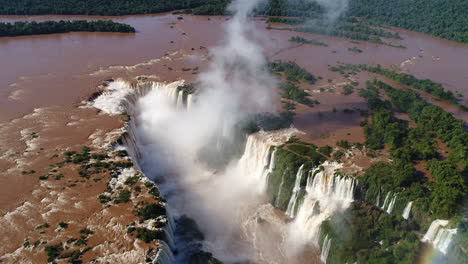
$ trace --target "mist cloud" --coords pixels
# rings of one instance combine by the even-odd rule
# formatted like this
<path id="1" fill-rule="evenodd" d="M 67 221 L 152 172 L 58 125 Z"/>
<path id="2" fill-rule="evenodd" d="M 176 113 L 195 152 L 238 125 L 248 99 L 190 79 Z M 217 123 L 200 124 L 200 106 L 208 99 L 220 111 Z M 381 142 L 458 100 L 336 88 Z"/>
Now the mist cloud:
<path id="1" fill-rule="evenodd" d="M 223 170 L 214 169 L 203 162 L 200 153 L 207 150 L 226 151 L 225 145 L 236 139 L 237 124 L 251 113 L 274 111 L 274 97 L 277 85 L 276 78 L 272 77 L 267 69 L 263 49 L 252 40 L 255 28 L 249 16 L 260 1 L 244 0 L 234 0 L 228 9 L 235 14 L 225 25 L 225 35 L 222 45 L 210 49 L 211 59 L 207 71 L 200 74 L 197 81 L 198 90 L 195 101 L 188 110 L 175 107 L 173 98 L 169 98 L 163 89 L 154 89 L 139 101 L 139 113 L 138 120 L 143 156 L 142 166 L 148 176 L 156 178 L 163 194 L 167 197 L 169 209 L 177 216 L 185 214 L 194 219 L 206 236 L 205 247 L 226 262 L 242 261 L 253 257 L 251 245 L 241 238 L 242 228 L 242 219 L 250 217 L 249 212 L 257 208 L 261 199 L 259 193 L 251 190 L 256 187 L 248 179 L 248 175 L 238 167 L 235 160 Z"/>

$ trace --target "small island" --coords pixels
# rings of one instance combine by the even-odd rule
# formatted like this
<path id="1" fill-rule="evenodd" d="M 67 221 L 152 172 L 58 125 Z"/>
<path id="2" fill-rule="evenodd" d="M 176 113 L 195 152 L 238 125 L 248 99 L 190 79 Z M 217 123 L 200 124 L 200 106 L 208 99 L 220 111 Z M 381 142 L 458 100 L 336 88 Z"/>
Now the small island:
<path id="1" fill-rule="evenodd" d="M 60 20 L 61 21 L 29 22 L 0 23 L 0 37 L 6 37 L 30 35 L 51 34 L 59 33 L 76 32 L 80 31 L 85 32 L 110 32 L 133 33 L 135 32 L 135 28 L 127 24 L 119 23 L 110 20 L 88 21 L 84 20 L 66 21 Z"/>

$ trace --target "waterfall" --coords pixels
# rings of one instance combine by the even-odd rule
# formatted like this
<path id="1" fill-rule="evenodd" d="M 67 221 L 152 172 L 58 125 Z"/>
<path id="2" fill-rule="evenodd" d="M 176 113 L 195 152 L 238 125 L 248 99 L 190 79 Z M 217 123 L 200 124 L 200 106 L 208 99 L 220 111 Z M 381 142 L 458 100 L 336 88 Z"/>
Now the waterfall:
<path id="1" fill-rule="evenodd" d="M 278 193 L 276 199 L 276 203 L 275 203 L 277 207 L 279 204 L 279 200 L 281 196 L 284 183 L 285 176 L 287 169 L 285 170 L 284 171 L 282 175 L 281 182 L 279 186 Z"/>
<path id="2" fill-rule="evenodd" d="M 180 109 L 184 107 L 183 99 L 184 93 L 183 89 L 182 91 L 181 89 L 178 93 L 176 105 L 178 109 Z"/>
<path id="3" fill-rule="evenodd" d="M 432 222 L 428 230 L 421 241 L 428 243 L 432 243 L 435 248 L 444 254 L 447 254 L 450 245 L 452 241 L 454 235 L 457 233 L 457 229 L 449 229 L 444 227 L 450 222 L 447 220 L 441 220 L 437 219 Z"/>
<path id="4" fill-rule="evenodd" d="M 386 211 L 389 214 L 391 214 L 393 210 L 396 200 L 397 196 L 397 194 L 394 194 L 392 200 L 390 202 Z"/>
<path id="5" fill-rule="evenodd" d="M 384 201 L 383 205 L 381 207 L 384 211 L 387 206 L 387 204 L 389 200 L 388 200 L 391 194 L 390 190 L 386 195 Z"/>
<path id="6" fill-rule="evenodd" d="M 308 177 L 306 189 L 306 194 L 303 201 L 299 207 L 298 211 L 294 220 L 290 225 L 290 240 L 295 244 L 299 243 L 306 244 L 312 241 L 318 246 L 318 236 L 321 223 L 336 212 L 347 209 L 350 205 L 354 198 L 354 190 L 356 182 L 354 178 L 341 176 L 335 174 L 336 170 L 343 166 L 338 163 L 325 161 L 320 168 L 316 168 Z"/>
<path id="7" fill-rule="evenodd" d="M 156 264 L 173 264 L 174 260 L 174 257 L 171 251 L 169 245 L 168 247 L 167 243 L 162 240 L 157 240 L 159 247 L 151 263 Z"/>
<path id="8" fill-rule="evenodd" d="M 323 241 L 323 243 L 321 249 L 321 254 L 320 258 L 323 263 L 326 263 L 329 254 L 331 243 L 331 239 L 330 239 L 327 234 Z"/>
<path id="9" fill-rule="evenodd" d="M 274 154 L 271 155 L 273 159 L 269 159 L 270 149 L 272 146 L 264 141 L 265 132 L 260 132 L 249 135 L 247 141 L 244 153 L 240 159 L 237 167 L 241 168 L 243 175 L 248 175 L 251 177 L 250 181 L 254 184 L 258 185 L 258 189 L 259 193 L 263 193 L 266 187 L 267 177 L 274 167 L 274 163 L 271 162 L 274 160 Z"/>
<path id="10" fill-rule="evenodd" d="M 269 182 L 269 177 L 275 168 L 275 160 L 277 148 L 276 149 L 275 147 L 270 156 L 269 166 L 267 171 L 265 171 L 266 176 L 265 185 Z"/>
<path id="11" fill-rule="evenodd" d="M 191 107 L 193 103 L 193 96 L 192 94 L 188 94 L 187 97 L 187 109 L 191 109 Z"/>
<path id="12" fill-rule="evenodd" d="M 164 227 L 163 228 L 169 247 L 173 249 L 175 248 L 174 235 L 174 222 L 169 211 L 166 205 L 166 223 Z"/>
<path id="13" fill-rule="evenodd" d="M 380 194 L 381 196 L 380 188 L 379 190 L 376 201 L 376 205 L 379 206 L 380 202 Z"/>
<path id="14" fill-rule="evenodd" d="M 414 201 L 410 201 L 410 203 L 409 201 L 404 209 L 402 216 L 404 219 L 408 219 L 410 214 L 411 209 L 413 202 Z"/>
<path id="15" fill-rule="evenodd" d="M 296 174 L 296 178 L 295 183 L 292 194 L 287 207 L 286 213 L 289 217 L 294 218 L 295 210 L 299 192 L 301 188 L 300 189 L 300 184 L 302 177 L 302 172 L 304 165 L 303 163 L 299 168 Z"/>

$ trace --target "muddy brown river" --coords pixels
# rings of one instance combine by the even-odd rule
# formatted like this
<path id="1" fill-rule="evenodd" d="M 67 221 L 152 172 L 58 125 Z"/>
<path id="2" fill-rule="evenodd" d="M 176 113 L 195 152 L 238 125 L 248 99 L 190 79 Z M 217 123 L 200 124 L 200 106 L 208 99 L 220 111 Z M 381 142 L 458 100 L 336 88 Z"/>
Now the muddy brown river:
<path id="1" fill-rule="evenodd" d="M 87 19 L 108 19 L 132 25 L 138 32 L 134 34 L 110 33 L 74 33 L 0 38 L 0 102 L 1 108 L 0 121 L 5 121 L 22 116 L 37 107 L 53 104 L 67 104 L 79 102 L 84 93 L 91 91 L 105 76 L 96 75 L 90 77 L 90 73 L 115 65 L 129 66 L 160 57 L 169 52 L 181 50 L 198 50 L 200 46 L 209 47 L 219 43 L 225 17 L 187 16 L 180 20 L 172 14 L 114 17 L 72 16 L 0 16 L 0 21 L 9 22 L 24 20 L 33 21 Z M 423 34 L 399 30 L 403 41 L 387 40 L 408 47 L 403 49 L 363 42 L 356 44 L 344 39 L 292 32 L 265 29 L 265 21 L 258 18 L 257 25 L 261 41 L 270 59 L 294 60 L 299 64 L 325 80 L 339 77 L 328 70 L 328 65 L 334 65 L 338 62 L 351 63 L 379 63 L 385 66 L 395 65 L 420 78 L 429 78 L 434 81 L 442 83 L 448 90 L 468 96 L 467 80 L 468 46 L 428 36 Z M 328 43 L 329 47 L 321 47 L 306 45 L 288 49 L 297 46 L 287 40 L 294 35 L 312 38 Z M 355 45 L 364 52 L 356 54 L 346 49 Z M 466 119 L 466 114 L 458 112 L 457 108 L 449 108 L 459 117 Z M 362 102 L 357 97 L 355 101 Z"/>
<path id="2" fill-rule="evenodd" d="M 108 19 L 132 25 L 138 31 L 134 34 L 108 33 L 74 33 L 0 38 L 0 130 L 2 134 L 0 150 L 4 154 L 0 160 L 0 182 L 3 190 L 0 194 L 0 212 L 18 223 L 23 223 L 21 230 L 34 230 L 34 226 L 40 224 L 48 201 L 53 205 L 56 197 L 49 197 L 51 193 L 38 183 L 36 176 L 20 175 L 21 170 L 34 169 L 41 173 L 48 173 L 44 168 L 51 162 L 49 157 L 66 150 L 71 146 L 77 147 L 90 143 L 90 134 L 103 134 L 123 125 L 117 119 L 96 114 L 96 110 L 76 108 L 105 80 L 115 78 L 133 80 L 137 75 L 160 81 L 171 81 L 183 79 L 189 82 L 196 80 L 198 71 L 203 71 L 209 59 L 208 48 L 222 43 L 223 25 L 228 17 L 188 16 L 183 14 L 183 20 L 171 14 L 113 17 L 71 16 L 0 16 L 1 22 L 89 19 Z M 404 39 L 400 41 L 385 40 L 408 47 L 403 49 L 363 42 L 356 44 L 344 39 L 294 32 L 265 29 L 266 25 L 264 19 L 256 19 L 257 35 L 252 37 L 262 44 L 269 60 L 293 60 L 314 74 L 323 78 L 313 85 L 300 85 L 321 103 L 313 108 L 298 105 L 295 126 L 307 133 L 301 138 L 320 145 L 335 144 L 337 140 L 344 139 L 354 142 L 363 142 L 364 138 L 359 124 L 361 120 L 358 111 L 344 113 L 345 109 L 366 109 L 366 103 L 355 92 L 347 97 L 341 93 L 340 85 L 348 80 L 336 73 L 329 71 L 328 67 L 339 62 L 380 64 L 386 67 L 397 66 L 419 78 L 427 78 L 443 84 L 445 88 L 465 96 L 460 99 L 464 103 L 468 94 L 468 45 L 460 44 L 417 33 L 396 29 Z M 67 195 L 76 198 L 81 218 L 97 221 L 87 215 L 96 212 L 97 220 L 102 206 L 95 199 L 105 186 L 85 184 Z M 26 236 L 33 238 L 32 232 L 20 235 L 10 228 L 3 239 L 8 241 L 8 246 L 0 253 L 13 252 L 21 246 Z M 298 45 L 287 40 L 296 35 L 325 42 L 330 46 Z M 41 137 L 38 144 L 30 146 L 26 144 L 23 133 L 37 132 Z M 446 109 L 454 113 L 456 117 L 468 121 L 468 115 L 452 105 L 441 105 Z M 115 234 L 102 231 L 102 241 L 111 240 Z M 89 206 L 80 204 L 80 195 L 90 197 Z M 74 219 L 72 213 L 68 216 L 58 209 L 56 223 L 65 216 Z M 363 53 L 350 53 L 347 49 L 356 45 Z M 30 259 L 46 258 L 42 253 L 31 253 Z M 360 88 L 369 77 L 359 73 Z M 62 185 L 57 185 L 54 195 L 62 193 Z M 119 247 L 132 248 L 131 241 L 127 242 Z M 126 211 L 121 208 L 114 215 L 124 215 Z M 31 202 L 31 209 L 25 210 L 26 201 Z M 47 107 L 31 115 L 34 109 Z M 312 258 L 305 254 L 304 259 L 316 258 L 316 252 Z M 123 225 L 134 220 L 122 220 Z"/>

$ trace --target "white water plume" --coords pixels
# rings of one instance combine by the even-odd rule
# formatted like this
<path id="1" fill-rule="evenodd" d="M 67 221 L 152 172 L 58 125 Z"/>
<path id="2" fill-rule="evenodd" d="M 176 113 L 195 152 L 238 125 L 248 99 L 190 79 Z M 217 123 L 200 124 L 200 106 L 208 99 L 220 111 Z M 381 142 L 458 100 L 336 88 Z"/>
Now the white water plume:
<path id="1" fill-rule="evenodd" d="M 259 207 L 266 202 L 264 192 L 266 180 L 270 171 L 274 168 L 272 161 L 274 141 L 270 133 L 260 132 L 249 136 L 243 155 L 231 155 L 224 166 L 214 167 L 210 164 L 215 159 L 222 159 L 225 153 L 245 143 L 236 136 L 239 131 L 238 125 L 248 114 L 274 111 L 272 102 L 276 93 L 276 79 L 269 75 L 261 48 L 251 40 L 255 29 L 248 16 L 259 1 L 239 0 L 232 2 L 229 8 L 236 14 L 226 24 L 226 38 L 221 46 L 210 49 L 211 59 L 208 71 L 200 74 L 197 83 L 196 100 L 190 100 L 188 95 L 186 107 L 180 107 L 184 94 L 173 90 L 166 92 L 162 89 L 154 89 L 139 100 L 136 119 L 139 147 L 142 159 L 141 166 L 147 175 L 155 180 L 166 198 L 168 207 L 175 216 L 186 215 L 194 220 L 205 235 L 203 249 L 209 251 L 226 263 L 250 260 L 271 263 L 268 259 L 261 257 L 273 249 L 266 243 L 257 244 L 252 248 L 251 232 L 244 233 L 242 223 L 255 216 Z M 176 262 L 185 263 L 184 253 L 176 255 Z M 269 241 L 268 237 L 264 237 L 261 241 Z"/>
<path id="2" fill-rule="evenodd" d="M 404 209 L 402 216 L 403 218 L 407 220 L 409 217 L 413 202 L 414 201 L 409 201 L 411 202 L 408 202 Z"/>
<path id="3" fill-rule="evenodd" d="M 451 229 L 445 228 L 449 222 L 448 220 L 441 220 L 437 219 L 432 222 L 428 230 L 424 236 L 422 242 L 432 243 L 435 248 L 444 254 L 447 254 L 451 243 L 453 239 L 457 232 L 457 229 Z"/>
<path id="4" fill-rule="evenodd" d="M 326 235 L 323 241 L 323 243 L 321 249 L 321 254 L 320 258 L 323 263 L 326 263 L 327 261 L 328 256 L 330 251 L 331 244 L 331 240 L 328 235 Z"/>
<path id="5" fill-rule="evenodd" d="M 293 192 L 287 207 L 286 214 L 291 217 L 294 218 L 296 205 L 297 203 L 298 195 L 301 188 L 300 189 L 300 184 L 302 177 L 302 172 L 304 165 L 304 164 L 300 166 L 297 172 L 296 177 L 295 184 L 293 188 Z"/>
<path id="6" fill-rule="evenodd" d="M 287 246 L 292 250 L 291 255 L 299 251 L 305 246 L 310 243 L 314 243 L 316 247 L 319 247 L 320 226 L 322 222 L 328 219 L 337 212 L 347 209 L 350 205 L 354 198 L 355 181 L 353 178 L 336 175 L 335 172 L 343 166 L 340 164 L 326 161 L 321 167 L 315 169 L 309 176 L 306 187 L 306 194 L 302 203 L 299 208 L 294 220 L 290 225 L 289 236 L 287 242 Z"/>

